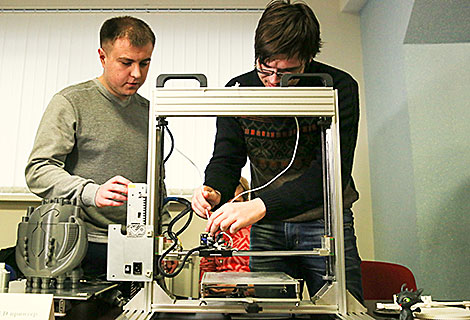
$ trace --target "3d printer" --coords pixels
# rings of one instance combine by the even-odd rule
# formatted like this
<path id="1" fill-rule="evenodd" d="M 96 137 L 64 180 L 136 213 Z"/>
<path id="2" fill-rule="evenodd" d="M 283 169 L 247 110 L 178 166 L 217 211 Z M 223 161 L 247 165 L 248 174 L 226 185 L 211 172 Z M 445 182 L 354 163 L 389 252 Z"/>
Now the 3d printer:
<path id="1" fill-rule="evenodd" d="M 345 281 L 341 182 L 340 168 L 337 93 L 332 87 L 332 79 L 327 75 L 319 75 L 324 81 L 325 87 L 284 87 L 290 78 L 308 76 L 295 74 L 284 75 L 279 88 L 207 88 L 207 81 L 204 75 L 160 75 L 157 80 L 157 89 L 153 92 L 149 123 L 149 143 L 147 184 L 134 185 L 129 189 L 127 234 L 121 234 L 121 225 L 111 225 L 108 234 L 108 280 L 141 281 L 145 283 L 144 287 L 125 307 L 120 319 L 148 319 L 155 313 L 165 312 L 174 313 L 206 313 L 325 314 L 344 319 L 372 319 L 365 313 L 366 309 L 346 290 Z M 236 116 L 244 115 L 271 116 L 301 116 L 318 117 L 322 124 L 323 161 L 324 171 L 325 234 L 320 248 L 313 248 L 307 251 L 233 251 L 218 240 L 202 235 L 200 247 L 175 252 L 174 246 L 165 249 L 162 232 L 161 212 L 165 201 L 179 201 L 187 208 L 174 219 L 180 219 L 191 211 L 189 201 L 182 199 L 164 199 L 161 190 L 163 175 L 163 144 L 167 117 Z M 324 286 L 311 300 L 300 300 L 299 281 L 283 273 L 207 274 L 201 282 L 200 299 L 179 299 L 166 289 L 163 277 L 167 276 L 160 266 L 163 257 L 170 254 L 179 257 L 182 265 L 192 254 L 207 255 L 241 255 L 245 256 L 294 255 L 310 255 L 325 256 L 327 263 Z M 197 79 L 200 83 L 200 88 L 168 89 L 163 87 L 165 82 L 171 79 Z M 229 297 L 213 295 L 215 286 L 231 289 L 238 294 Z M 170 240 L 183 230 L 173 231 L 170 222 L 169 231 Z"/>

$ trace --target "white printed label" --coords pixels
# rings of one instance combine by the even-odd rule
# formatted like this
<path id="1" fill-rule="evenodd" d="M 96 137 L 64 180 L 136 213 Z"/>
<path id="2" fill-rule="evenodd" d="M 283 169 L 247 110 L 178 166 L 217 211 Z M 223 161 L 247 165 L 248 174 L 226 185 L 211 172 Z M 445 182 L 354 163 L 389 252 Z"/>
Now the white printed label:
<path id="1" fill-rule="evenodd" d="M 13 319 L 16 320 L 54 320 L 53 299 L 53 294 L 31 294 L 9 293 L 0 293 L 0 319 L 5 320 Z"/>

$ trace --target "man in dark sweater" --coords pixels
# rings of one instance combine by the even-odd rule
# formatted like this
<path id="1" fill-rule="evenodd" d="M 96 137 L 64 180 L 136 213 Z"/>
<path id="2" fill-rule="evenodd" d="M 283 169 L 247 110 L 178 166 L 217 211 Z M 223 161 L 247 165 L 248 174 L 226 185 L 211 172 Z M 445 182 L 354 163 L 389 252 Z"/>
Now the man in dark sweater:
<path id="1" fill-rule="evenodd" d="M 321 245 L 321 238 L 324 234 L 322 171 L 320 132 L 317 126 L 318 119 L 309 117 L 298 118 L 245 116 L 241 117 L 218 117 L 217 122 L 217 132 L 213 155 L 206 169 L 204 185 L 194 191 L 192 203 L 194 211 L 202 217 L 208 216 L 211 210 L 216 210 L 210 215 L 206 230 L 213 233 L 218 230 L 234 232 L 248 225 L 253 225 L 251 231 L 251 250 L 310 250 Z M 360 261 L 356 245 L 351 207 L 358 197 L 351 174 L 357 137 L 359 114 L 358 86 L 355 80 L 346 72 L 313 60 L 321 46 L 319 24 L 312 10 L 304 3 L 292 4 L 280 0 L 269 3 L 257 26 L 255 37 L 255 69 L 229 81 L 227 86 L 265 87 L 279 87 L 282 74 L 291 73 L 327 73 L 332 76 L 334 89 L 338 89 L 342 171 L 344 232 L 347 289 L 362 301 Z M 304 257 L 252 257 L 250 265 L 251 271 L 282 271 L 296 278 L 305 279 L 311 297 L 324 285 L 325 259 L 321 257 L 308 256 Z M 252 189 L 263 186 L 281 172 L 291 160 L 298 130 L 300 134 L 295 160 L 287 171 L 271 183 L 253 194 L 250 201 L 239 203 L 226 203 L 234 192 L 247 157 L 250 161 Z M 290 81 L 289 86 L 306 86 L 313 87 L 321 85 L 318 79 L 304 78 Z"/>

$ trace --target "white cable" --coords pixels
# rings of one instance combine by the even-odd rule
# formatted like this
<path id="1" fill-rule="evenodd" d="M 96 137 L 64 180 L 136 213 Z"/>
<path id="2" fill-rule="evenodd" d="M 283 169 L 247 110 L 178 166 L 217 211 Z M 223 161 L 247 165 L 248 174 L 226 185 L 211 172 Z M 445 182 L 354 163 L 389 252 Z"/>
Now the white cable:
<path id="1" fill-rule="evenodd" d="M 228 233 L 224 232 L 219 232 L 223 235 L 225 235 L 229 238 L 230 244 L 230 248 L 233 248 L 233 239 Z"/>
<path id="2" fill-rule="evenodd" d="M 173 139 L 173 147 L 174 151 L 176 151 L 192 164 L 193 166 L 196 170 L 199 176 L 201 183 L 203 183 L 202 175 L 200 170 L 198 166 L 187 156 L 180 150 L 177 148 Z"/>
<path id="3" fill-rule="evenodd" d="M 191 163 L 197 171 L 199 176 L 200 180 L 203 181 L 201 172 L 197 165 L 187 156 L 181 151 L 176 147 L 174 147 L 174 151 L 175 150 L 179 153 Z"/>
<path id="4" fill-rule="evenodd" d="M 235 197 L 229 202 L 232 203 L 238 198 L 243 195 L 248 193 L 257 191 L 262 189 L 266 187 L 276 180 L 277 179 L 289 169 L 293 163 L 295 159 L 296 154 L 299 141 L 300 133 L 299 124 L 297 118 L 298 117 L 294 117 L 296 123 L 297 131 L 296 137 L 296 141 L 292 157 L 290 162 L 285 169 L 284 169 L 267 183 L 261 186 L 254 189 L 244 191 Z"/>

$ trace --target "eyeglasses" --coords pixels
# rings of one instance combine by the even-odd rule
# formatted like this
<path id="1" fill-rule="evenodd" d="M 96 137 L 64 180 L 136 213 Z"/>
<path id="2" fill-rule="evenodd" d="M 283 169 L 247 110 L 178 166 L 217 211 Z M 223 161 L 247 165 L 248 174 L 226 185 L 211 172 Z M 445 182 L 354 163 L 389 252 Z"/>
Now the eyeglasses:
<path id="1" fill-rule="evenodd" d="M 259 67 L 256 63 L 255 66 L 255 68 L 257 72 L 265 76 L 271 76 L 275 74 L 280 78 L 285 74 L 289 74 L 298 73 L 303 67 L 303 65 L 300 65 L 300 66 L 287 69 L 284 71 L 277 71 L 271 70 L 261 69 L 262 63 L 259 63 Z"/>

